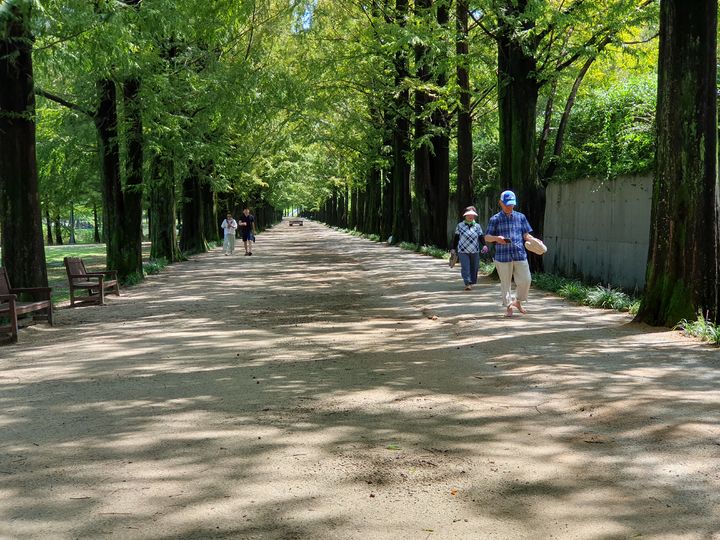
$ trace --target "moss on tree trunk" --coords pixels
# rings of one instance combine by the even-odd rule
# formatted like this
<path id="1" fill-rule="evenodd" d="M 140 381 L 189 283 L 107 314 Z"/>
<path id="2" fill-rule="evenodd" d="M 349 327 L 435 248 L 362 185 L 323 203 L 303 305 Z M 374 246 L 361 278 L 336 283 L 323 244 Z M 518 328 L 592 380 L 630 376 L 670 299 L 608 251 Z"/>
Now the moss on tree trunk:
<path id="1" fill-rule="evenodd" d="M 698 311 L 718 321 L 718 298 L 720 223 L 718 213 L 720 205 L 717 177 L 716 51 L 717 2 L 678 3 L 662 0 L 661 9 L 657 113 L 657 170 L 653 188 L 650 240 L 645 291 L 637 319 L 650 324 L 671 326 L 684 318 L 694 318 Z"/>
<path id="2" fill-rule="evenodd" d="M 31 2 L 15 2 L 3 8 L 5 12 L 0 12 L 0 227 L 3 242 L 2 263 L 8 272 L 12 284 L 16 287 L 39 287 L 48 285 L 43 239 L 41 210 L 38 189 L 35 137 L 35 100 L 32 57 L 32 36 L 30 32 Z"/>

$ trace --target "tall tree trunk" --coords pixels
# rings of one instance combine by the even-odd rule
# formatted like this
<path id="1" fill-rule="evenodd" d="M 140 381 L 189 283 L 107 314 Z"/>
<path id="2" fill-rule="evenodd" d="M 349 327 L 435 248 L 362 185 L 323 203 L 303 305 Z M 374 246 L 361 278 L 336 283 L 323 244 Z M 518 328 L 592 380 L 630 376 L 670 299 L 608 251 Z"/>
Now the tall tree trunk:
<path id="1" fill-rule="evenodd" d="M 457 82 L 459 90 L 459 102 L 457 128 L 457 215 L 462 215 L 464 208 L 474 204 L 473 149 L 470 83 L 469 79 L 468 38 L 469 0 L 456 0 L 456 28 L 457 34 L 456 43 Z"/>
<path id="2" fill-rule="evenodd" d="M 410 153 L 410 122 L 406 115 L 410 108 L 409 99 L 409 90 L 405 89 L 400 91 L 396 101 L 396 110 L 401 111 L 396 118 L 393 134 L 393 169 L 392 173 L 393 193 L 393 221 L 392 234 L 394 242 L 413 241 L 412 212 L 412 206 L 410 176 L 410 165 L 408 161 Z"/>
<path id="3" fill-rule="evenodd" d="M 393 194 L 393 179 L 391 174 L 389 174 L 387 170 L 383 170 L 381 185 L 381 194 L 382 206 L 379 233 L 382 238 L 386 239 L 390 237 L 392 233 L 393 213 L 393 205 L 394 201 Z"/>
<path id="4" fill-rule="evenodd" d="M 70 209 L 69 228 L 69 245 L 75 245 L 76 243 L 75 229 L 76 225 L 75 220 L 75 216 L 74 203 L 71 203 Z"/>
<path id="5" fill-rule="evenodd" d="M 544 198 L 539 189 L 537 169 L 536 140 L 536 116 L 539 86 L 535 75 L 537 66 L 532 43 L 521 41 L 523 33 L 517 27 L 517 18 L 523 17 L 529 0 L 520 0 L 506 6 L 506 17 L 501 18 L 498 43 L 498 93 L 500 168 L 499 176 L 505 184 L 500 189 L 510 188 L 516 191 L 518 198 L 518 210 L 525 213 L 536 232 L 541 235 L 543 225 L 540 213 L 544 211 Z M 527 31 L 533 26 L 530 22 L 526 22 L 521 30 Z"/>
<path id="6" fill-rule="evenodd" d="M 366 188 L 364 189 L 358 188 L 358 195 L 357 218 L 357 222 L 356 226 L 359 231 L 366 232 Z"/>
<path id="7" fill-rule="evenodd" d="M 719 317 L 718 290 L 720 279 L 720 198 L 717 175 L 717 142 L 716 63 L 717 1 L 683 3 L 661 0 L 657 114 L 657 170 L 653 190 L 650 242 L 645 290 L 637 320 L 654 325 L 673 325 L 683 318 L 693 319 L 699 311 L 717 323 Z"/>
<path id="8" fill-rule="evenodd" d="M 182 259 L 177 240 L 174 162 L 169 157 L 161 156 L 155 156 L 152 163 L 152 181 L 150 191 L 150 226 L 151 258 L 157 259 L 163 258 L 170 262 L 176 262 Z"/>
<path id="9" fill-rule="evenodd" d="M 25 0 L 10 3 L 0 10 L 0 235 L 3 239 L 2 264 L 7 271 L 12 284 L 16 287 L 46 287 L 48 282 L 44 247 L 36 161 L 35 100 L 32 55 L 33 40 L 30 29 L 33 2 Z"/>
<path id="10" fill-rule="evenodd" d="M 348 228 L 353 229 L 357 229 L 357 220 L 358 198 L 358 188 L 354 186 L 351 190 L 351 196 L 349 212 L 348 217 Z"/>
<path id="11" fill-rule="evenodd" d="M 98 216 L 97 205 L 93 202 L 93 219 L 94 241 L 96 243 L 101 243 L 101 239 Z"/>
<path id="12" fill-rule="evenodd" d="M 415 177 L 419 216 L 419 243 L 443 246 L 447 245 L 447 219 L 449 192 L 449 120 L 447 112 L 433 104 L 434 100 L 425 89 L 419 88 L 415 94 L 415 140 L 422 140 L 415 152 Z M 441 61 L 431 62 L 427 46 L 420 44 L 415 49 L 418 81 L 422 84 L 434 81 L 441 88 L 447 84 L 447 75 Z M 446 26 L 449 19 L 449 11 L 447 2 L 439 2 L 437 8 L 437 20 L 432 20 L 432 0 L 416 0 L 415 7 L 417 14 L 432 26 L 436 21 L 440 26 Z"/>
<path id="13" fill-rule="evenodd" d="M 60 215 L 56 214 L 54 219 L 55 239 L 55 245 L 63 245 L 62 230 Z"/>
<path id="14" fill-rule="evenodd" d="M 46 238 L 47 245 L 53 245 L 52 226 L 52 222 L 47 204 L 46 204 L 44 212 L 45 214 L 45 219 L 47 239 Z"/>
<path id="15" fill-rule="evenodd" d="M 365 214 L 365 218 L 363 231 L 367 233 L 376 234 L 379 232 L 379 226 L 380 218 L 379 211 L 381 207 L 381 173 L 379 166 L 375 165 L 369 173 L 367 179 L 365 194 L 366 198 Z"/>
<path id="16" fill-rule="evenodd" d="M 125 229 L 123 221 L 125 216 L 125 209 L 120 174 L 120 157 L 118 139 L 117 94 L 115 81 L 108 79 L 102 79 L 97 82 L 99 98 L 99 104 L 94 119 L 98 136 L 98 145 L 101 161 L 103 206 L 106 249 L 106 264 L 108 269 L 117 270 L 120 279 L 124 279 L 136 270 L 134 266 L 127 267 L 124 258 L 123 247 L 125 243 L 124 233 Z"/>
<path id="17" fill-rule="evenodd" d="M 343 196 L 343 227 L 348 228 L 349 226 L 349 216 L 350 196 L 350 192 L 347 183 L 344 187 Z"/>
<path id="18" fill-rule="evenodd" d="M 539 84 L 536 78 L 537 63 L 535 56 L 536 45 L 531 39 L 522 37 L 528 34 L 533 25 L 532 20 L 524 13 L 528 6 L 528 0 L 519 0 L 505 5 L 505 16 L 501 17 L 498 35 L 498 92 L 500 169 L 499 176 L 504 183 L 500 189 L 514 189 L 518 198 L 517 210 L 525 214 L 534 230 L 534 234 L 542 238 L 543 233 L 546 195 L 544 186 L 539 183 L 536 147 L 536 119 Z M 534 270 L 542 270 L 543 262 L 542 257 L 529 253 L 530 266 Z M 518 20 L 522 21 L 518 28 Z"/>
<path id="19" fill-rule="evenodd" d="M 204 221 L 203 230 L 206 242 L 213 242 L 217 243 L 221 240 L 220 235 L 220 225 L 222 220 L 218 220 L 218 215 L 217 211 L 216 198 L 215 194 L 209 181 L 202 182 L 200 188 L 203 211 L 202 213 Z"/>
<path id="20" fill-rule="evenodd" d="M 392 137 L 392 159 L 393 211 L 392 234 L 394 242 L 413 241 L 412 210 L 410 179 L 410 123 L 409 118 L 411 113 L 410 94 L 404 83 L 409 74 L 407 51 L 399 51 L 395 57 L 395 87 L 396 91 L 393 106 L 394 119 Z M 395 7 L 395 22 L 401 27 L 405 27 L 408 10 L 408 0 L 396 0 Z"/>
<path id="21" fill-rule="evenodd" d="M 416 201 L 418 210 L 419 229 L 418 243 L 423 244 L 431 243 L 432 239 L 433 221 L 432 183 L 430 161 L 430 149 L 427 139 L 429 135 L 428 116 L 426 109 L 430 99 L 426 90 L 422 87 L 415 90 L 415 132 L 414 136 L 418 145 L 414 153 L 414 180 Z M 416 77 L 420 85 L 425 85 L 431 81 L 431 73 L 426 45 L 420 44 L 415 46 Z M 431 0 L 415 0 L 415 10 L 418 18 L 427 20 L 432 3 Z"/>
<path id="22" fill-rule="evenodd" d="M 445 107 L 436 107 L 432 114 L 433 134 L 432 140 L 433 150 L 431 157 L 431 173 L 433 193 L 433 204 L 435 208 L 432 236 L 432 245 L 444 247 L 448 244 L 448 221 L 450 178 L 450 115 Z M 450 14 L 450 0 L 445 0 L 438 3 L 437 12 L 437 23 L 442 28 L 446 28 L 449 22 Z M 441 58 L 435 67 L 437 86 L 442 89 L 448 85 L 448 74 L 446 66 L 446 58 Z"/>
<path id="23" fill-rule="evenodd" d="M 140 80 L 136 78 L 131 78 L 123 81 L 123 99 L 125 119 L 127 148 L 125 189 L 123 193 L 124 213 L 122 224 L 124 228 L 123 243 L 121 247 L 124 260 L 124 272 L 142 276 L 142 219 L 143 179 L 143 158 L 142 107 L 140 97 Z"/>
<path id="24" fill-rule="evenodd" d="M 191 164 L 188 176 L 184 179 L 182 189 L 183 200 L 182 213 L 182 226 L 180 238 L 180 250 L 184 253 L 201 253 L 207 251 L 207 245 L 205 241 L 203 211 L 201 196 L 200 180 L 195 165 Z"/>

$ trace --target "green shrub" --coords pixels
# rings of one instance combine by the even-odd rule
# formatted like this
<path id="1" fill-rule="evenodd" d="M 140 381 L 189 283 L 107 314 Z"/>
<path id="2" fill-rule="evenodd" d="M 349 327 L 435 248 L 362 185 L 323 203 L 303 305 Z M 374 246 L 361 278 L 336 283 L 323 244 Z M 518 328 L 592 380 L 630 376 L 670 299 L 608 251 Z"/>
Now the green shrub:
<path id="1" fill-rule="evenodd" d="M 716 345 L 720 345 L 720 325 L 714 324 L 703 316 L 700 312 L 695 322 L 684 319 L 677 324 L 673 329 L 680 329 L 687 335 L 696 337 Z"/>
<path id="2" fill-rule="evenodd" d="M 492 273 L 495 269 L 495 265 L 493 262 L 489 262 L 483 261 L 481 259 L 479 266 L 479 273 L 483 275 L 488 275 Z"/>
<path id="3" fill-rule="evenodd" d="M 533 284 L 536 288 L 556 293 L 562 297 L 575 302 L 595 307 L 628 311 L 632 314 L 636 314 L 640 304 L 639 300 L 630 296 L 621 290 L 610 286 L 605 287 L 601 286 L 590 287 L 579 281 L 550 274 L 542 273 L 533 274 Z"/>
<path id="4" fill-rule="evenodd" d="M 574 107 L 565 140 L 565 146 L 557 176 L 561 179 L 574 179 L 588 176 L 609 179 L 619 176 L 645 173 L 651 170 L 655 151 L 655 105 L 657 89 L 656 76 L 652 73 L 628 79 L 623 85 L 609 88 L 595 88 L 579 97 Z"/>
<path id="5" fill-rule="evenodd" d="M 593 307 L 599 307 L 626 311 L 632 305 L 633 301 L 627 294 L 620 290 L 608 286 L 606 287 L 597 285 L 594 289 L 590 289 L 584 303 Z"/>
<path id="6" fill-rule="evenodd" d="M 122 286 L 131 286 L 139 284 L 143 281 L 144 277 L 141 272 L 134 272 L 129 274 L 126 278 L 122 280 Z"/>
<path id="7" fill-rule="evenodd" d="M 532 276 L 533 283 L 537 288 L 551 292 L 557 292 L 565 284 L 570 281 L 555 275 L 544 273 L 537 273 Z"/>
<path id="8" fill-rule="evenodd" d="M 446 250 L 433 246 L 424 245 L 420 247 L 420 253 L 431 256 L 437 258 L 448 258 L 448 253 Z"/>
<path id="9" fill-rule="evenodd" d="M 147 262 L 143 264 L 143 269 L 145 274 L 150 275 L 157 274 L 168 265 L 166 258 L 160 258 L 158 259 L 151 259 Z"/>
<path id="10" fill-rule="evenodd" d="M 577 281 L 571 281 L 563 284 L 557 291 L 560 296 L 575 302 L 584 302 L 587 297 L 588 297 L 589 291 L 588 287 Z"/>

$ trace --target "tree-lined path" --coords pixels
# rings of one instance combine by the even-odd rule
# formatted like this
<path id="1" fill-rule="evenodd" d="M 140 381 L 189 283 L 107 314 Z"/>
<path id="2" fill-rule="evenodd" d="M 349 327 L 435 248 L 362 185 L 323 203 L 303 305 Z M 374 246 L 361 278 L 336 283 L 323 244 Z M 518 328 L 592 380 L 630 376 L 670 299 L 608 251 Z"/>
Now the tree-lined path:
<path id="1" fill-rule="evenodd" d="M 39 325 L 23 331 L 22 347 L 3 347 L 0 362 L 0 536 L 11 538 L 591 538 L 718 538 L 720 534 L 720 375 L 717 350 L 668 332 L 631 323 L 628 315 L 573 306 L 533 290 L 528 315 L 507 320 L 501 316 L 498 284 L 484 279 L 474 292 L 463 292 L 459 277 L 441 261 L 346 235 L 309 221 L 301 228 L 281 224 L 259 236 L 254 257 L 223 257 L 219 249 L 173 266 L 104 306 L 58 311 L 56 328 Z"/>

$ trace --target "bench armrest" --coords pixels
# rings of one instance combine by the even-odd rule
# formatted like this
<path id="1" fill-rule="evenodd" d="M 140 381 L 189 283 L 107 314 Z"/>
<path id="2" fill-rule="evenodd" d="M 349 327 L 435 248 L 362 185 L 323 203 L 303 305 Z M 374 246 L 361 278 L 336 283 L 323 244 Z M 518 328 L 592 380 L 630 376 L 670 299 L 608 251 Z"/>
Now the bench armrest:
<path id="1" fill-rule="evenodd" d="M 13 302 L 16 301 L 17 297 L 17 295 L 13 294 L 9 294 L 7 295 L 0 295 L 0 302 L 11 301 Z"/>
<path id="2" fill-rule="evenodd" d="M 75 280 L 79 280 L 86 281 L 97 280 L 99 286 L 104 281 L 104 277 L 102 274 L 98 275 L 88 274 L 68 274 L 68 279 L 72 287 L 72 285 Z"/>

